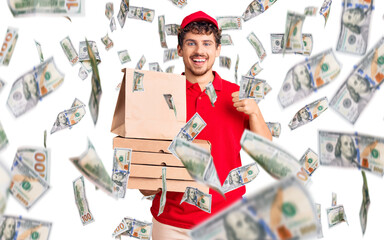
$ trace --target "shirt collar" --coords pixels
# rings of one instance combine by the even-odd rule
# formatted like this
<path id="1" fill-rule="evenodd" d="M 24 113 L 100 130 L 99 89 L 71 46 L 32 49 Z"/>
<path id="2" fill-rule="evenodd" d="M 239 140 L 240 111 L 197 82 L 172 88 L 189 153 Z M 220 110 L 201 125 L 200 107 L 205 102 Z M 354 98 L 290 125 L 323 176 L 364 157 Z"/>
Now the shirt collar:
<path id="1" fill-rule="evenodd" d="M 222 90 L 222 79 L 217 72 L 213 71 L 214 77 L 213 83 L 212 83 L 215 89 L 215 90 L 219 91 Z M 194 83 L 194 84 L 190 82 L 187 79 L 186 81 L 186 85 L 187 89 L 192 88 L 190 87 L 197 86 L 200 90 L 200 86 L 199 88 L 198 83 Z M 184 71 L 182 74 L 183 75 L 185 75 Z"/>

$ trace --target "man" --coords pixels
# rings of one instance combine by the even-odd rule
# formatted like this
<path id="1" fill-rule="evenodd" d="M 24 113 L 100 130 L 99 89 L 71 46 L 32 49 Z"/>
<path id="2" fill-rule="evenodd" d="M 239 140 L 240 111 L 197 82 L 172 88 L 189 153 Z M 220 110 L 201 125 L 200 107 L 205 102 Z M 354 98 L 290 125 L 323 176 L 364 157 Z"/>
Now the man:
<path id="1" fill-rule="evenodd" d="M 347 28 L 351 31 L 356 34 L 360 34 L 362 25 L 363 25 L 366 15 L 363 9 L 361 8 L 350 8 L 345 11 L 342 18 L 342 22 L 346 28 Z"/>
<path id="2" fill-rule="evenodd" d="M 341 135 L 338 139 L 336 144 L 335 151 L 335 157 L 333 165 L 348 167 L 357 167 L 357 160 L 356 162 L 357 155 L 357 151 L 354 144 L 354 141 L 350 136 L 346 135 Z"/>
<path id="3" fill-rule="evenodd" d="M 3 221 L 3 222 L 0 227 L 0 240 L 12 240 L 14 239 L 15 231 L 15 220 L 12 218 L 5 218 Z"/>
<path id="4" fill-rule="evenodd" d="M 229 178 L 228 181 L 229 179 L 229 183 L 230 185 L 234 184 L 237 185 L 241 185 L 241 181 L 240 176 L 237 170 L 234 170 L 230 172 Z"/>
<path id="5" fill-rule="evenodd" d="M 241 211 L 233 211 L 224 217 L 224 222 L 225 228 L 228 240 L 248 240 L 246 239 L 253 240 L 262 240 L 266 239 L 266 232 L 260 224 L 245 213 Z"/>
<path id="6" fill-rule="evenodd" d="M 245 128 L 272 140 L 271 134 L 264 120 L 257 103 L 252 99 L 239 100 L 239 86 L 222 79 L 212 68 L 216 57 L 220 56 L 221 44 L 221 32 L 218 28 L 217 20 L 200 11 L 187 16 L 182 21 L 178 35 L 178 55 L 183 58 L 186 80 L 186 89 L 187 121 L 197 112 L 203 118 L 207 125 L 200 133 L 197 138 L 207 140 L 211 143 L 211 154 L 221 183 L 222 185 L 231 170 L 241 166 L 240 151 L 240 139 Z M 151 212 L 154 217 L 152 234 L 153 240 L 172 239 L 190 239 L 188 235 L 189 230 L 198 224 L 242 197 L 245 192 L 245 187 L 241 187 L 225 194 L 225 198 L 211 188 L 209 192 L 212 196 L 211 215 L 189 204 L 180 204 L 183 193 L 173 192 L 167 192 L 166 205 L 162 214 L 157 216 L 160 204 L 160 192 L 141 191 L 145 196 L 157 193 L 151 208 Z M 209 98 L 205 91 L 205 87 L 211 81 L 217 94 L 217 100 L 213 108 Z"/>

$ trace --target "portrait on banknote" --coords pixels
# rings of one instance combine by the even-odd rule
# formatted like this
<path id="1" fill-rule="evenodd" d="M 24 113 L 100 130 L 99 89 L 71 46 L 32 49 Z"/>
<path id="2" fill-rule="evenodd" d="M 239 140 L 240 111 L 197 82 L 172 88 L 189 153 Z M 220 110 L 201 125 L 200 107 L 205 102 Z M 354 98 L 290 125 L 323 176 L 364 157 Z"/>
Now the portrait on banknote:
<path id="1" fill-rule="evenodd" d="M 354 141 L 351 136 L 345 135 L 340 135 L 337 141 L 334 152 L 335 157 L 332 161 L 331 165 L 337 166 L 350 167 L 357 167 L 357 152 Z"/>
<path id="2" fill-rule="evenodd" d="M 13 240 L 15 236 L 15 230 L 16 224 L 14 219 L 12 218 L 4 218 L 4 219 L 0 226 L 0 239 L 3 240 Z"/>
<path id="3" fill-rule="evenodd" d="M 371 87 L 369 81 L 365 78 L 357 74 L 352 74 L 348 79 L 346 83 L 347 89 L 351 98 L 358 106 L 358 111 L 361 112 L 363 108 L 367 105 L 371 97 L 372 92 L 374 88 Z M 348 105 L 348 101 L 343 103 L 347 105 Z"/>
<path id="4" fill-rule="evenodd" d="M 232 211 L 227 214 L 224 218 L 224 225 L 226 230 L 227 238 L 229 240 L 257 239 L 256 240 L 266 239 L 266 233 L 261 224 L 253 219 L 247 214 L 242 211 Z"/>

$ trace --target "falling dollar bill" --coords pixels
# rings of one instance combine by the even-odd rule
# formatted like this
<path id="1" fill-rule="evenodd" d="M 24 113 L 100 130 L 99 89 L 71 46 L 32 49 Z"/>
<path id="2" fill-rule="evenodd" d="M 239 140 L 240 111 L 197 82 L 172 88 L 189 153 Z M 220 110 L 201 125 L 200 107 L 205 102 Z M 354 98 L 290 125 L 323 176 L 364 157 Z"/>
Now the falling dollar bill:
<path id="1" fill-rule="evenodd" d="M 15 49 L 16 44 L 18 39 L 18 28 L 8 27 L 4 41 L 2 46 L 0 50 L 0 65 L 8 66 L 10 62 L 12 56 Z"/>
<path id="2" fill-rule="evenodd" d="M 0 150 L 4 148 L 8 143 L 8 139 L 1 123 L 0 124 Z"/>
<path id="3" fill-rule="evenodd" d="M 144 73 L 134 71 L 133 81 L 133 85 L 132 92 L 139 91 L 137 92 L 144 91 L 144 86 L 143 81 L 144 77 Z"/>
<path id="4" fill-rule="evenodd" d="M 106 5 L 105 14 L 108 19 L 111 20 L 111 19 L 114 14 L 114 10 L 113 3 L 111 2 L 110 2 L 106 3 Z"/>
<path id="5" fill-rule="evenodd" d="M 234 78 L 235 76 L 235 83 L 238 84 L 238 74 L 239 60 L 239 54 L 237 54 L 237 59 L 235 65 Z"/>
<path id="6" fill-rule="evenodd" d="M 85 191 L 84 177 L 82 176 L 74 180 L 73 183 L 74 194 L 75 198 L 75 202 L 77 206 L 82 224 L 85 225 L 94 222 L 94 218 L 89 208 L 89 207 Z"/>
<path id="7" fill-rule="evenodd" d="M 280 179 L 290 175 L 294 175 L 304 184 L 310 184 L 310 179 L 308 175 L 304 169 L 300 164 L 296 158 L 280 147 L 269 140 L 246 129 L 243 134 L 240 143 L 243 150 L 248 154 L 266 171 L 273 177 L 277 179 Z"/>
<path id="8" fill-rule="evenodd" d="M 5 82 L 4 81 L 0 79 L 0 92 L 1 92 L 5 85 Z"/>
<path id="9" fill-rule="evenodd" d="M 52 57 L 47 60 L 17 79 L 12 86 L 7 102 L 9 108 L 15 117 L 18 117 L 31 109 L 37 105 L 39 99 L 41 99 L 59 87 L 63 83 L 64 79 L 64 75 L 57 68 L 53 58 Z"/>
<path id="10" fill-rule="evenodd" d="M 166 203 L 166 195 L 167 191 L 166 178 L 166 167 L 162 167 L 162 193 L 160 198 L 160 202 L 159 211 L 157 216 L 161 215 L 163 213 Z"/>
<path id="11" fill-rule="evenodd" d="M 88 139 L 88 145 L 87 149 L 81 156 L 77 157 L 70 158 L 70 160 L 81 173 L 85 177 L 99 188 L 103 190 L 109 195 L 113 196 L 113 183 L 104 166 L 101 160 L 98 156 L 94 147 Z"/>
<path id="12" fill-rule="evenodd" d="M 50 233 L 51 231 L 52 223 L 43 221 L 24 218 L 20 216 L 16 216 L 2 215 L 0 218 L 0 226 L 2 226 L 2 230 L 0 233 L 0 238 L 8 240 L 30 239 L 37 240 L 49 240 Z"/>
<path id="13" fill-rule="evenodd" d="M 113 193 L 119 198 L 124 198 L 125 196 L 126 191 L 128 183 L 130 172 L 132 149 L 126 148 L 115 148 L 114 151 L 113 163 L 112 178 L 111 176 L 113 183 Z"/>
<path id="14" fill-rule="evenodd" d="M 85 41 L 81 41 L 79 45 L 79 60 L 82 64 L 82 66 L 86 68 L 88 72 L 92 72 L 92 69 L 90 56 L 88 52 L 87 43 L 88 42 L 89 45 L 92 50 L 97 63 L 98 65 L 101 61 L 101 60 L 97 46 L 95 42 L 93 41 Z"/>
<path id="15" fill-rule="evenodd" d="M 110 21 L 110 29 L 112 33 L 115 29 L 116 31 L 116 22 L 114 17 L 112 17 Z"/>
<path id="16" fill-rule="evenodd" d="M 82 65 L 79 69 L 79 71 L 78 76 L 83 80 L 85 80 L 88 76 L 88 72 Z"/>
<path id="17" fill-rule="evenodd" d="M 267 0 L 269 1 L 261 0 L 253 0 L 248 6 L 244 13 L 243 13 L 242 17 L 244 21 L 247 21 L 261 14 L 272 6 L 277 0 Z"/>
<path id="18" fill-rule="evenodd" d="M 0 216 L 4 213 L 7 203 L 9 195 L 9 189 L 8 191 L 11 181 L 11 175 L 8 169 L 0 162 Z"/>
<path id="19" fill-rule="evenodd" d="M 58 1 L 31 0 L 7 0 L 9 8 L 14 17 L 26 16 L 37 15 L 53 15 L 58 16 L 77 15 L 79 16 L 84 15 L 85 4 L 85 0 Z"/>
<path id="20" fill-rule="evenodd" d="M 46 193 L 49 188 L 48 183 L 44 179 L 40 177 L 38 173 L 36 172 L 26 164 L 25 164 L 16 157 L 15 158 L 11 169 L 12 179 L 9 188 L 10 193 L 14 196 L 17 201 L 27 209 L 30 209 L 37 201 L 39 199 Z"/>
<path id="21" fill-rule="evenodd" d="M 173 65 L 168 67 L 167 68 L 165 71 L 167 73 L 173 73 L 174 71 L 175 66 Z"/>
<path id="22" fill-rule="evenodd" d="M 16 158 L 21 162 L 26 165 L 31 169 L 32 169 L 42 178 L 49 184 L 50 180 L 50 174 L 51 156 L 50 149 L 38 147 L 21 147 L 17 149 L 17 152 L 15 158 Z"/>
<path id="23" fill-rule="evenodd" d="M 129 1 L 126 1 L 122 0 L 120 6 L 119 13 L 118 11 L 117 19 L 122 29 L 124 27 L 126 20 L 129 9 Z"/>
<path id="24" fill-rule="evenodd" d="M 247 199 L 238 200 L 229 207 L 194 228 L 191 232 L 192 239 L 197 240 L 209 240 L 220 239 L 224 240 L 243 239 L 310 239 L 317 235 L 318 224 L 316 210 L 311 196 L 308 191 L 295 177 L 291 176 L 276 183 L 261 191 L 248 196 Z"/>
<path id="25" fill-rule="evenodd" d="M 224 46 L 230 45 L 234 45 L 231 37 L 229 34 L 223 34 L 221 38 L 221 45 Z"/>
<path id="26" fill-rule="evenodd" d="M 72 104 L 70 109 L 66 110 L 63 111 L 59 113 L 53 126 L 51 130 L 51 134 L 55 132 L 66 128 L 70 128 L 70 129 L 79 122 L 80 122 L 83 117 L 86 113 L 85 106 L 81 101 L 76 98 Z"/>
<path id="27" fill-rule="evenodd" d="M 160 38 L 161 47 L 164 48 L 168 48 L 166 40 L 165 31 L 165 17 L 166 16 L 162 15 L 158 17 L 158 30 Z"/>
<path id="28" fill-rule="evenodd" d="M 249 98 L 254 99 L 263 99 L 264 97 L 264 88 L 265 80 L 258 79 L 250 77 L 242 76 L 242 79 L 240 83 L 239 98 L 240 100 Z"/>
<path id="29" fill-rule="evenodd" d="M 255 162 L 247 165 L 236 168 L 230 171 L 227 177 L 222 186 L 222 189 L 224 193 L 226 193 L 233 190 L 238 188 L 254 180 L 257 176 L 259 172 L 259 170 Z"/>
<path id="30" fill-rule="evenodd" d="M 119 235 L 123 235 L 135 238 L 142 240 L 150 240 L 150 239 L 152 235 L 152 228 L 153 224 L 127 217 L 125 217 L 117 227 L 112 235 L 114 237 L 118 237 Z"/>
<path id="31" fill-rule="evenodd" d="M 368 39 L 371 16 L 373 9 L 373 1 L 349 0 L 344 0 L 343 5 L 343 11 L 341 21 L 341 28 L 339 36 L 336 50 L 339 51 L 349 53 L 362 55 L 366 53 L 366 51 L 368 44 Z"/>
<path id="32" fill-rule="evenodd" d="M 322 226 L 321 221 L 321 205 L 316 203 L 315 204 L 317 214 L 318 226 L 319 226 L 317 230 L 317 238 L 323 238 Z"/>
<path id="33" fill-rule="evenodd" d="M 231 58 L 223 56 L 220 56 L 219 59 L 219 65 L 220 67 L 224 67 L 228 69 L 232 68 L 231 67 Z"/>
<path id="34" fill-rule="evenodd" d="M 337 205 L 337 194 L 334 192 L 332 192 L 332 202 L 331 206 L 333 207 Z"/>
<path id="35" fill-rule="evenodd" d="M 329 17 L 330 12 L 331 8 L 332 0 L 324 0 L 324 1 L 319 11 L 319 14 L 323 16 L 325 20 L 325 22 L 324 26 L 325 26 Z"/>
<path id="36" fill-rule="evenodd" d="M 242 28 L 242 24 L 241 17 L 233 16 L 219 16 L 221 17 L 216 17 L 216 21 L 217 19 L 219 29 L 224 30 L 241 30 Z"/>
<path id="37" fill-rule="evenodd" d="M 163 57 L 163 61 L 164 63 L 169 61 L 171 60 L 175 60 L 179 58 L 178 54 L 177 49 L 166 49 L 165 51 L 164 49 Z"/>
<path id="38" fill-rule="evenodd" d="M 118 51 L 117 53 L 119 57 L 121 64 L 124 64 L 131 61 L 130 57 L 127 50 L 122 50 L 124 51 Z"/>
<path id="39" fill-rule="evenodd" d="M 291 130 L 293 130 L 308 123 L 312 121 L 321 115 L 324 111 L 328 109 L 328 101 L 327 97 L 323 97 L 323 98 L 317 100 L 307 105 L 298 111 L 288 125 L 289 126 Z"/>
<path id="40" fill-rule="evenodd" d="M 105 48 L 107 51 L 113 47 L 114 45 L 113 41 L 109 38 L 108 33 L 107 35 L 101 38 L 102 43 L 105 45 Z"/>
<path id="41" fill-rule="evenodd" d="M 384 138 L 377 137 L 355 133 L 344 133 L 324 131 L 319 131 L 319 156 L 321 165 L 350 168 L 362 168 L 367 171 L 371 172 L 380 176 L 384 176 Z"/>
<path id="42" fill-rule="evenodd" d="M 146 62 L 146 59 L 144 55 L 142 55 L 142 56 L 138 62 L 135 69 L 141 70 Z"/>
<path id="43" fill-rule="evenodd" d="M 283 54 L 287 51 L 302 51 L 304 50 L 304 46 L 302 34 L 302 29 L 305 18 L 305 15 L 300 14 L 288 11 L 286 19 L 285 31 L 283 45 Z"/>
<path id="44" fill-rule="evenodd" d="M 259 62 L 256 62 L 250 69 L 247 73 L 246 76 L 253 78 L 264 69 L 260 66 Z"/>
<path id="45" fill-rule="evenodd" d="M 35 44 L 37 49 L 40 61 L 40 63 L 43 63 L 44 61 L 44 57 L 42 51 L 41 44 L 35 40 Z"/>
<path id="46" fill-rule="evenodd" d="M 79 57 L 68 35 L 67 37 L 63 39 L 60 43 L 61 46 L 64 52 L 72 66 L 76 64 L 79 60 Z"/>
<path id="47" fill-rule="evenodd" d="M 270 131 L 272 136 L 278 138 L 280 136 L 281 132 L 281 124 L 277 122 L 266 122 L 267 126 Z"/>
<path id="48" fill-rule="evenodd" d="M 187 0 L 170 0 L 172 3 L 180 8 L 182 8 L 187 5 Z"/>
<path id="49" fill-rule="evenodd" d="M 305 8 L 304 11 L 304 15 L 307 16 L 315 16 L 317 14 L 318 8 L 313 6 L 309 6 Z"/>
<path id="50" fill-rule="evenodd" d="M 196 188 L 191 187 L 187 187 L 183 196 L 180 203 L 181 205 L 184 201 L 185 202 L 192 205 L 197 207 L 202 210 L 206 212 L 211 213 L 211 211 L 212 195 L 210 194 L 205 193 Z"/>
<path id="51" fill-rule="evenodd" d="M 332 49 L 328 49 L 302 62 L 297 64 L 290 69 L 286 75 L 285 79 L 278 95 L 279 101 L 283 108 L 287 107 L 296 102 L 303 99 L 308 96 L 313 92 L 316 92 L 320 88 L 326 85 L 337 77 L 341 70 L 341 65 L 336 58 Z"/>
<path id="52" fill-rule="evenodd" d="M 247 37 L 248 40 L 253 47 L 256 51 L 257 54 L 261 62 L 265 59 L 266 55 L 266 52 L 263 46 L 257 37 L 252 31 Z"/>
<path id="53" fill-rule="evenodd" d="M 303 46 L 303 50 L 293 49 L 287 49 L 285 50 L 285 54 L 289 54 L 293 53 L 294 54 L 298 54 L 306 56 L 310 56 L 312 52 L 313 46 L 313 39 L 312 34 L 304 33 L 302 35 Z M 284 34 L 271 34 L 271 43 L 272 53 L 275 54 L 281 54 L 283 53 L 284 41 Z"/>
<path id="54" fill-rule="evenodd" d="M 159 72 L 163 72 L 158 62 L 152 62 L 154 63 L 149 63 L 149 70 L 152 71 Z"/>
<path id="55" fill-rule="evenodd" d="M 318 156 L 312 149 L 308 148 L 304 154 L 300 159 L 299 161 L 309 176 L 311 176 L 318 167 L 319 163 Z"/>
<path id="56" fill-rule="evenodd" d="M 354 124 L 370 101 L 377 89 L 383 81 L 384 77 L 384 36 L 378 42 L 357 65 L 335 94 L 330 103 L 331 107 L 351 123 Z"/>
<path id="57" fill-rule="evenodd" d="M 176 108 L 173 97 L 171 94 L 163 94 L 164 97 L 167 104 L 169 108 L 169 109 L 174 111 L 175 117 L 177 117 L 177 113 Z"/>
<path id="58" fill-rule="evenodd" d="M 367 181 L 365 173 L 365 171 L 361 171 L 363 179 L 363 183 L 362 192 L 363 198 L 359 214 L 362 231 L 363 235 L 365 234 L 367 223 L 367 217 L 368 211 L 370 204 L 370 199 Z"/>
<path id="59" fill-rule="evenodd" d="M 141 7 L 129 6 L 129 10 L 127 15 L 128 17 L 129 18 L 141 20 L 149 22 L 152 22 L 154 18 L 155 14 L 155 10 L 145 8 Z"/>
<path id="60" fill-rule="evenodd" d="M 213 82 L 209 82 L 206 86 L 206 90 L 205 90 L 207 95 L 208 95 L 209 98 L 212 106 L 214 107 L 214 103 L 215 103 L 217 99 L 217 95 L 214 87 L 212 83 Z"/>
<path id="61" fill-rule="evenodd" d="M 343 205 L 340 205 L 336 206 L 326 209 L 328 222 L 328 226 L 331 227 L 332 227 L 340 223 L 345 222 L 348 224 L 345 212 Z"/>
<path id="62" fill-rule="evenodd" d="M 177 36 L 178 34 L 179 28 L 180 30 L 180 25 L 176 24 L 169 24 L 165 25 L 165 31 L 168 36 Z"/>

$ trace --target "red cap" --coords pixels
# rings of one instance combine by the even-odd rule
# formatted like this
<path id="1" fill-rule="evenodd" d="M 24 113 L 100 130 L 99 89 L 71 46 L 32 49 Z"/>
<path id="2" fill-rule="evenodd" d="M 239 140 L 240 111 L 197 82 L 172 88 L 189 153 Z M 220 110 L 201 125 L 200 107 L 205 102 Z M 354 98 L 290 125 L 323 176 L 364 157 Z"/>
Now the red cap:
<path id="1" fill-rule="evenodd" d="M 204 22 L 202 21 L 208 22 L 214 24 L 218 29 L 218 24 L 216 20 L 202 11 L 198 11 L 198 12 L 193 13 L 185 17 L 182 22 L 180 28 L 182 29 L 190 23 L 193 22 Z"/>

